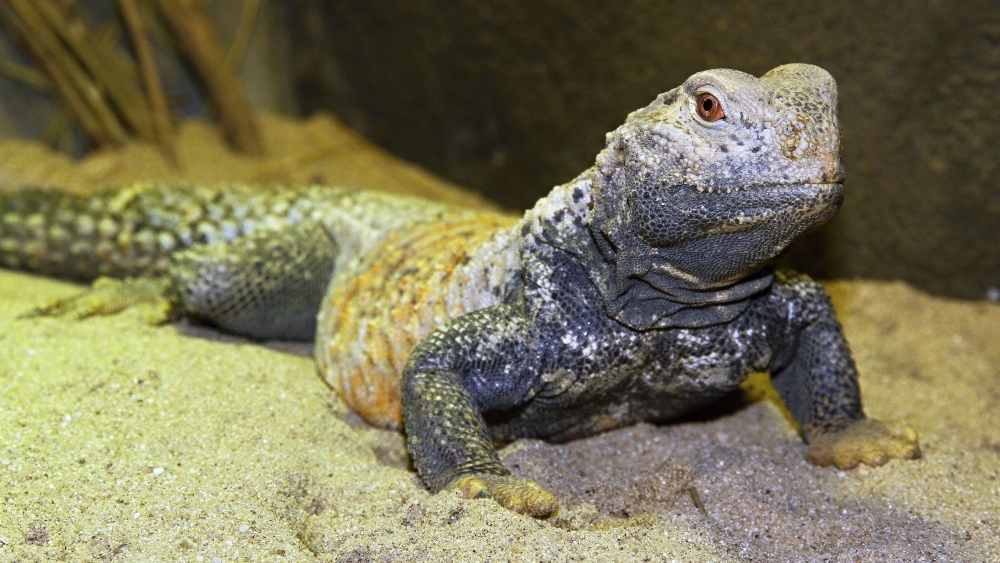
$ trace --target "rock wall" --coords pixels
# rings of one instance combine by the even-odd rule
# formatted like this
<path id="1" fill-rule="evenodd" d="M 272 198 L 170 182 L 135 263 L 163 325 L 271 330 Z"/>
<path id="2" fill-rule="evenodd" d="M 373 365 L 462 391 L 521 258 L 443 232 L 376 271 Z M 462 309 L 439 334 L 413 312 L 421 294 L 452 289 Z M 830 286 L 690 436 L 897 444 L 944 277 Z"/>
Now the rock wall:
<path id="1" fill-rule="evenodd" d="M 900 278 L 933 292 L 978 299 L 1000 285 L 1000 153 L 1000 3 L 977 0 L 937 0 L 901 3 L 869 0 L 815 4 L 783 0 L 763 6 L 749 2 L 688 3 L 635 0 L 611 3 L 598 0 L 402 0 L 390 3 L 347 0 L 333 4 L 286 2 L 297 104 L 303 112 L 329 108 L 381 146 L 513 208 L 524 207 L 591 164 L 605 136 L 632 111 L 700 69 L 726 66 L 758 74 L 786 62 L 808 62 L 825 67 L 839 80 L 848 184 L 844 207 L 832 222 L 800 243 L 787 259 L 795 266 L 822 277 Z"/>

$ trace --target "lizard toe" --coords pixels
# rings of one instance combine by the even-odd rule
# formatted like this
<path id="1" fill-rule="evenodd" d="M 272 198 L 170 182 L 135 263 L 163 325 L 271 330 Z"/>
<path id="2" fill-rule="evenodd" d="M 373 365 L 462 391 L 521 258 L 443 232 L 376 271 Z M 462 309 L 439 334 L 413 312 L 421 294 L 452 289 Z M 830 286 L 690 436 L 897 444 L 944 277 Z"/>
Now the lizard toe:
<path id="1" fill-rule="evenodd" d="M 491 498 L 504 507 L 515 512 L 540 518 L 550 516 L 558 509 L 558 499 L 536 483 L 507 475 L 476 474 L 459 478 L 452 486 L 461 491 L 466 498 Z"/>
<path id="2" fill-rule="evenodd" d="M 161 324 L 169 320 L 172 304 L 164 296 L 168 281 L 164 278 L 147 279 L 141 278 L 122 280 L 102 277 L 95 281 L 90 289 L 74 296 L 45 303 L 20 316 L 20 318 L 69 316 L 78 320 L 100 315 L 112 315 L 141 304 L 151 305 L 152 309 L 147 315 L 147 322 L 152 325 Z"/>
<path id="3" fill-rule="evenodd" d="M 913 428 L 899 423 L 888 425 L 877 420 L 865 419 L 855 422 L 841 430 L 819 436 L 812 440 L 807 449 L 806 456 L 809 461 L 820 466 L 833 465 L 841 469 L 851 469 L 862 463 L 871 466 L 880 466 L 892 459 L 912 459 L 919 458 L 921 454 L 917 433 Z"/>

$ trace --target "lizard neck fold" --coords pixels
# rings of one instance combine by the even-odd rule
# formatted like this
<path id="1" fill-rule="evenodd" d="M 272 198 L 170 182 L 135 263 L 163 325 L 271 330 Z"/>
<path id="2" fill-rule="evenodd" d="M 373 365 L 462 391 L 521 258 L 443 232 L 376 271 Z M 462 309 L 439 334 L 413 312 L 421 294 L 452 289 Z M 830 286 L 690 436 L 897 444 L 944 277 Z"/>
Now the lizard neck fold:
<path id="1" fill-rule="evenodd" d="M 661 248 L 650 245 L 640 235 L 630 212 L 635 203 L 626 201 L 626 191 L 612 184 L 613 179 L 598 173 L 593 176 L 592 208 L 588 220 L 588 231 L 603 261 L 592 268 L 609 316 L 637 330 L 674 327 L 699 327 L 730 321 L 743 312 L 748 305 L 747 299 L 769 287 L 773 280 L 773 268 L 750 265 L 738 276 L 728 275 L 718 279 L 708 279 L 704 276 L 696 276 L 678 267 L 675 261 L 676 247 Z"/>
<path id="2" fill-rule="evenodd" d="M 636 330 L 676 327 L 701 327 L 728 321 L 740 315 L 749 306 L 747 299 L 770 286 L 773 278 L 772 268 L 761 268 L 735 281 L 725 281 L 709 284 L 693 279 L 673 266 L 663 251 L 647 244 L 622 221 L 622 202 L 613 197 L 622 190 L 602 189 L 601 183 L 609 181 L 593 167 L 569 183 L 557 187 L 525 215 L 524 233 L 574 256 L 583 266 L 602 296 L 608 316 Z"/>

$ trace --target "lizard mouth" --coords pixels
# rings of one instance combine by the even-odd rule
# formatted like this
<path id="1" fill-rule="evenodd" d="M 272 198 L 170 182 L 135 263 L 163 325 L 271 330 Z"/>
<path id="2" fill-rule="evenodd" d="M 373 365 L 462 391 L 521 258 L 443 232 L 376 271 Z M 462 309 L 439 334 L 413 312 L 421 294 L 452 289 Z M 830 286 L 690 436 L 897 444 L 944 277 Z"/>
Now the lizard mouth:
<path id="1" fill-rule="evenodd" d="M 694 221 L 704 221 L 710 224 L 702 227 L 702 234 L 744 233 L 769 225 L 806 222 L 821 223 L 828 219 L 837 210 L 843 194 L 843 184 L 839 182 L 783 182 L 754 184 L 729 188 L 716 186 L 712 189 L 697 190 L 689 186 L 686 191 L 688 195 L 684 200 L 689 209 L 696 210 L 689 218 Z M 740 193 L 742 197 L 725 197 L 734 193 Z M 688 212 L 680 214 L 688 217 Z"/>
<path id="2" fill-rule="evenodd" d="M 843 179 L 837 179 L 836 181 L 800 182 L 763 183 L 755 184 L 734 185 L 716 186 L 694 186 L 697 192 L 701 193 L 722 194 L 728 194 L 756 190 L 763 190 L 789 188 L 794 188 L 819 191 L 838 189 L 842 189 Z"/>

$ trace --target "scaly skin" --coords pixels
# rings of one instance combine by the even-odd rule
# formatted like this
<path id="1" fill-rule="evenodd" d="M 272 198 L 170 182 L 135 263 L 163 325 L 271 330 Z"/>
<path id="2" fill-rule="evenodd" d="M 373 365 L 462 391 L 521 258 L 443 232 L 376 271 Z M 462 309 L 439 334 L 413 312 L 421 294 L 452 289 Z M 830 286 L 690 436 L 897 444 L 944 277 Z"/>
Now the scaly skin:
<path id="1" fill-rule="evenodd" d="M 824 70 L 808 65 L 785 65 L 757 78 L 731 70 L 703 71 L 633 114 L 608 139 L 594 166 L 543 199 L 521 219 L 452 208 L 416 200 L 324 188 L 199 187 L 138 185 L 117 193 L 81 198 L 34 191 L 0 197 L 0 261 L 7 266 L 84 279 L 100 276 L 151 276 L 153 281 L 102 282 L 92 295 L 45 306 L 39 314 L 114 312 L 132 301 L 155 301 L 158 293 L 175 313 L 200 317 L 231 331 L 261 338 L 315 338 L 319 370 L 350 406 L 377 425 L 405 428 L 410 453 L 422 481 L 434 492 L 453 486 L 469 497 L 491 497 L 512 510 L 542 517 L 556 510 L 557 500 L 536 484 L 514 478 L 500 463 L 493 443 L 523 437 L 568 440 L 636 422 L 669 420 L 706 404 L 738 386 L 749 371 L 766 370 L 803 431 L 810 462 L 845 468 L 920 455 L 915 431 L 864 417 L 854 363 L 825 291 L 806 276 L 773 270 L 768 264 L 799 234 L 831 217 L 843 195 L 835 83 Z"/>

